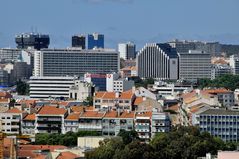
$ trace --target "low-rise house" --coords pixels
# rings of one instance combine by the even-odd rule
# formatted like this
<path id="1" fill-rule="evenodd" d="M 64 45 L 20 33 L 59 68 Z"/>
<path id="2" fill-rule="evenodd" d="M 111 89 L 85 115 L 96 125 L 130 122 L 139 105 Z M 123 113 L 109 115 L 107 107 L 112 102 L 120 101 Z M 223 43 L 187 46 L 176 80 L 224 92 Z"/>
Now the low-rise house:
<path id="1" fill-rule="evenodd" d="M 135 118 L 135 130 L 138 134 L 140 139 L 148 141 L 149 139 L 150 141 L 151 135 L 151 124 L 152 112 L 137 112 Z"/>
<path id="2" fill-rule="evenodd" d="M 74 132 L 78 132 L 79 124 L 79 119 L 80 115 L 79 111 L 78 113 L 74 113 L 74 112 L 70 114 L 65 118 L 64 123 L 65 128 L 65 132 L 71 132 L 69 131 Z"/>
<path id="3" fill-rule="evenodd" d="M 35 135 L 36 127 L 36 114 L 29 114 L 25 116 L 22 120 L 22 133 L 23 135 L 27 135 L 34 136 Z"/>
<path id="4" fill-rule="evenodd" d="M 161 112 L 155 111 L 152 112 L 151 125 L 151 136 L 153 137 L 156 133 L 163 132 L 169 132 L 170 130 L 171 124 L 170 119 L 168 113 Z"/>

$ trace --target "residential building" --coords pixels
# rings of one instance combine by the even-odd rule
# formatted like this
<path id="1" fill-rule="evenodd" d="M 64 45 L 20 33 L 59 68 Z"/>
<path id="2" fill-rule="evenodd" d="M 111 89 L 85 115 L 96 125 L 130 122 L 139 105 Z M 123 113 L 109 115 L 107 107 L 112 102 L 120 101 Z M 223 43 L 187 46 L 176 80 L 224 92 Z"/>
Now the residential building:
<path id="1" fill-rule="evenodd" d="M 79 129 L 77 130 L 84 131 L 93 131 L 102 132 L 102 120 L 105 114 L 105 112 L 95 111 L 83 111 L 80 116 L 79 119 Z"/>
<path id="2" fill-rule="evenodd" d="M 86 47 L 86 43 L 85 45 L 86 41 L 86 37 L 83 35 L 76 35 L 72 36 L 72 47 L 78 47 L 82 49 L 85 49 Z"/>
<path id="3" fill-rule="evenodd" d="M 103 135 L 114 136 L 115 136 L 122 130 L 130 131 L 134 129 L 134 112 L 126 111 L 122 112 L 116 111 L 107 111 L 102 121 L 102 128 L 103 126 L 102 133 Z"/>
<path id="4" fill-rule="evenodd" d="M 239 129 L 239 112 L 235 110 L 217 109 L 209 109 L 201 113 L 200 114 L 200 120 L 199 118 L 200 123 L 199 127 L 201 132 L 208 132 L 212 135 L 220 138 L 225 141 L 236 141 L 236 143 L 239 139 L 239 133 L 238 135 Z"/>
<path id="5" fill-rule="evenodd" d="M 29 83 L 30 85 L 30 98 L 42 99 L 53 98 L 69 98 L 69 94 L 70 86 L 72 86 L 75 84 L 75 80 L 79 79 L 76 77 L 64 76 L 66 77 L 45 77 L 47 76 L 42 77 L 32 76 L 30 79 Z"/>
<path id="6" fill-rule="evenodd" d="M 94 33 L 92 34 L 88 34 L 88 49 L 100 48 L 104 48 L 104 35 L 102 34 Z"/>
<path id="7" fill-rule="evenodd" d="M 94 108 L 98 110 L 118 110 L 118 109 L 122 111 L 125 110 L 132 111 L 133 109 L 132 104 L 133 106 L 133 102 L 135 98 L 134 92 L 133 94 L 131 90 L 124 92 L 121 93 L 117 92 L 96 92 L 94 98 L 93 103 L 94 101 Z"/>
<path id="8" fill-rule="evenodd" d="M 22 33 L 24 34 L 19 34 L 15 36 L 15 41 L 17 45 L 17 48 L 20 49 L 25 49 L 32 48 L 38 50 L 39 50 L 43 48 L 48 48 L 49 44 L 50 44 L 50 40 L 49 35 L 44 34 L 28 33 Z"/>
<path id="9" fill-rule="evenodd" d="M 199 79 L 206 78 L 211 78 L 211 61 L 210 54 L 202 52 L 203 51 L 193 50 L 188 51 L 190 52 L 184 53 L 179 53 L 179 78 L 183 80 L 195 81 Z"/>
<path id="10" fill-rule="evenodd" d="M 36 115 L 36 133 L 59 133 L 63 134 L 67 131 L 65 131 L 64 120 L 68 113 L 66 109 L 62 108 L 58 108 L 54 106 L 42 106 Z"/>
<path id="11" fill-rule="evenodd" d="M 82 50 L 69 48 L 70 49 L 43 49 L 34 53 L 34 76 L 67 76 L 65 75 L 74 76 L 84 76 L 85 73 L 98 74 L 105 74 L 119 71 L 119 54 L 116 50 L 108 49 Z"/>
<path id="12" fill-rule="evenodd" d="M 137 75 L 141 78 L 146 78 L 165 79 L 178 79 L 178 56 L 176 51 L 174 47 L 173 49 L 169 44 L 146 44 L 142 50 L 137 54 L 136 61 Z"/>
<path id="13" fill-rule="evenodd" d="M 235 76 L 235 74 L 239 74 L 239 57 L 236 55 L 231 55 L 230 58 L 230 62 L 229 63 L 232 69 L 232 72 Z"/>
<path id="14" fill-rule="evenodd" d="M 118 50 L 120 54 L 120 58 L 125 59 L 123 60 L 130 59 L 135 59 L 136 57 L 136 48 L 135 44 L 131 43 L 133 42 L 129 42 L 127 43 L 122 43 L 118 44 Z"/>
<path id="15" fill-rule="evenodd" d="M 66 134 L 68 132 L 78 132 L 79 124 L 79 119 L 80 113 L 78 112 L 74 112 L 70 114 L 65 118 L 64 123 L 65 130 Z"/>
<path id="16" fill-rule="evenodd" d="M 211 72 L 212 70 L 211 74 L 211 78 L 212 80 L 223 75 L 230 74 L 234 73 L 232 71 L 232 69 L 229 65 L 225 64 L 214 64 L 213 66 L 212 64 L 212 68 Z"/>
<path id="17" fill-rule="evenodd" d="M 139 138 L 146 141 L 149 141 L 151 137 L 151 122 L 152 112 L 137 112 L 135 118 L 135 130 L 138 134 Z"/>
<path id="18" fill-rule="evenodd" d="M 1 62 L 10 62 L 17 61 L 21 53 L 21 50 L 19 49 L 7 48 L 4 48 L 0 49 L 0 56 Z"/>
<path id="19" fill-rule="evenodd" d="M 22 126 L 21 124 L 22 129 L 22 133 L 23 135 L 27 135 L 34 136 L 35 135 L 36 125 L 36 114 L 27 114 L 22 120 Z"/>
<path id="20" fill-rule="evenodd" d="M 93 91 L 93 85 L 90 83 L 78 80 L 75 80 L 75 81 L 74 85 L 70 86 L 69 91 L 69 98 L 72 99 L 83 102 L 83 101 L 87 99 L 87 97 L 92 97 Z"/>
<path id="21" fill-rule="evenodd" d="M 128 66 L 130 67 L 125 67 L 120 70 L 121 77 L 124 78 L 136 76 L 137 74 L 136 66 Z"/>
<path id="22" fill-rule="evenodd" d="M 21 133 L 21 129 L 22 113 L 24 113 L 20 110 L 16 108 L 13 108 L 6 111 L 7 112 L 0 113 L 0 120 L 2 120 L 2 131 L 7 134 L 19 134 Z"/>
<path id="23" fill-rule="evenodd" d="M 152 112 L 151 125 L 151 135 L 152 137 L 155 136 L 156 133 L 163 132 L 169 132 L 170 130 L 171 125 L 169 115 L 166 113 L 155 111 Z"/>

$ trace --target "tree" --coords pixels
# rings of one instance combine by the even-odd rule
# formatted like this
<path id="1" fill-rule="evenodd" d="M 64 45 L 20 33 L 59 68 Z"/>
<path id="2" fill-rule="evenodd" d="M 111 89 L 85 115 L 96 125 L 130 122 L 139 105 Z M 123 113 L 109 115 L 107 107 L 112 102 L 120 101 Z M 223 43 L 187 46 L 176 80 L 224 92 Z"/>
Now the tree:
<path id="1" fill-rule="evenodd" d="M 123 138 L 122 139 L 125 145 L 126 143 L 126 145 L 137 139 L 139 139 L 137 132 L 134 130 L 128 131 L 124 130 L 120 130 L 119 134 L 117 135 Z"/>
<path id="2" fill-rule="evenodd" d="M 16 90 L 19 95 L 27 95 L 29 92 L 29 85 L 27 83 L 20 80 L 18 82 L 17 80 L 16 86 L 17 84 Z"/>

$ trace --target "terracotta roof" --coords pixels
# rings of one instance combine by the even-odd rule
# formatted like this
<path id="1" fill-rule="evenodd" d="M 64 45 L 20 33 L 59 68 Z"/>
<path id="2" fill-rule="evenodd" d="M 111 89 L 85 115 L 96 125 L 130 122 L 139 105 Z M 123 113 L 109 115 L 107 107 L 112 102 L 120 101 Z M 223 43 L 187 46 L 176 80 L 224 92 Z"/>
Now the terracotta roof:
<path id="1" fill-rule="evenodd" d="M 58 145 L 19 145 L 19 149 L 24 150 L 50 150 L 51 152 L 57 149 L 64 149 L 68 148 L 66 146 Z"/>
<path id="2" fill-rule="evenodd" d="M 134 100 L 134 105 L 138 105 L 143 102 L 143 97 L 136 97 L 135 102 Z"/>
<path id="3" fill-rule="evenodd" d="M 136 116 L 139 117 L 150 117 L 151 119 L 152 115 L 152 112 L 143 112 L 139 113 L 136 113 Z"/>
<path id="4" fill-rule="evenodd" d="M 38 114 L 50 114 L 59 115 L 57 114 L 62 115 L 63 115 L 68 111 L 63 108 L 58 108 L 54 106 L 42 106 L 40 110 L 39 109 Z"/>
<path id="5" fill-rule="evenodd" d="M 13 108 L 8 110 L 4 113 L 18 113 L 20 114 L 24 111 L 22 111 L 17 108 Z"/>
<path id="6" fill-rule="evenodd" d="M 85 111 L 87 112 L 83 112 L 80 116 L 80 118 L 102 118 L 103 117 L 105 113 L 100 112 L 96 111 Z"/>
<path id="7" fill-rule="evenodd" d="M 93 111 L 94 109 L 94 107 L 92 106 L 71 106 L 71 110 L 74 112 L 83 112 L 85 108 L 86 111 Z"/>
<path id="8" fill-rule="evenodd" d="M 168 110 L 172 110 L 176 112 L 179 110 L 179 104 L 174 104 L 176 105 L 171 105 L 173 106 L 168 107 Z"/>
<path id="9" fill-rule="evenodd" d="M 118 115 L 119 114 L 115 111 L 110 111 L 106 113 L 104 117 L 105 118 L 116 118 Z"/>
<path id="10" fill-rule="evenodd" d="M 221 89 L 215 89 L 203 90 L 206 91 L 208 93 L 213 94 L 224 93 L 228 93 L 233 92 L 224 88 L 219 88 Z"/>
<path id="11" fill-rule="evenodd" d="M 132 90 L 128 90 L 130 91 L 123 92 L 121 93 L 119 99 L 132 99 L 132 98 L 134 94 L 133 95 Z"/>
<path id="12" fill-rule="evenodd" d="M 134 111 L 130 112 L 124 111 L 120 116 L 119 118 L 134 118 L 135 114 L 135 112 Z"/>
<path id="13" fill-rule="evenodd" d="M 96 92 L 95 94 L 95 98 L 102 98 L 104 96 L 105 92 Z"/>
<path id="14" fill-rule="evenodd" d="M 67 116 L 65 120 L 79 120 L 80 113 L 79 112 L 77 113 L 72 113 Z"/>
<path id="15" fill-rule="evenodd" d="M 8 92 L 0 92 L 0 97 L 8 98 L 12 98 L 12 95 Z"/>
<path id="16" fill-rule="evenodd" d="M 74 159 L 78 157 L 80 157 L 75 154 L 71 152 L 67 151 L 68 152 L 62 152 L 58 155 L 56 159 Z"/>
<path id="17" fill-rule="evenodd" d="M 8 98 L 0 98 L 0 103 L 9 103 L 10 101 L 10 99 Z"/>
<path id="18" fill-rule="evenodd" d="M 104 96 L 101 98 L 106 99 L 115 99 L 116 95 L 115 92 L 105 92 Z"/>
<path id="19" fill-rule="evenodd" d="M 26 117 L 22 120 L 30 120 L 34 121 L 36 118 L 35 114 L 30 114 L 26 115 Z"/>

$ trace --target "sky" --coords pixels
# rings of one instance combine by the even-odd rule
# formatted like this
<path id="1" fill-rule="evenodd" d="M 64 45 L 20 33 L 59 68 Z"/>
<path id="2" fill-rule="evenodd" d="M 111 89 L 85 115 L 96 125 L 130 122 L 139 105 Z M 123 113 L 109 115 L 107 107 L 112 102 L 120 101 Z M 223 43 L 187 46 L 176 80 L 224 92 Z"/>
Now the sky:
<path id="1" fill-rule="evenodd" d="M 32 32 L 32 31 L 50 35 L 51 43 L 50 48 L 63 48 L 71 46 L 71 36 L 75 34 L 86 34 L 96 32 L 101 33 L 105 35 L 105 47 L 110 48 L 117 48 L 117 44 L 123 42 L 131 41 L 135 43 L 139 51 L 146 43 L 161 42 L 166 42 L 175 39 L 211 41 L 217 41 L 228 44 L 239 44 L 239 0 L 0 0 L 0 48 L 5 47 L 16 47 L 14 39 L 15 35 L 21 33 Z"/>

